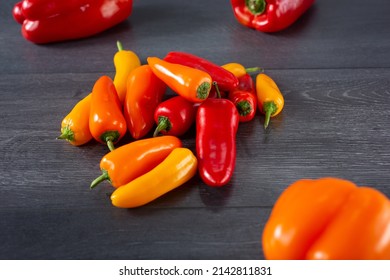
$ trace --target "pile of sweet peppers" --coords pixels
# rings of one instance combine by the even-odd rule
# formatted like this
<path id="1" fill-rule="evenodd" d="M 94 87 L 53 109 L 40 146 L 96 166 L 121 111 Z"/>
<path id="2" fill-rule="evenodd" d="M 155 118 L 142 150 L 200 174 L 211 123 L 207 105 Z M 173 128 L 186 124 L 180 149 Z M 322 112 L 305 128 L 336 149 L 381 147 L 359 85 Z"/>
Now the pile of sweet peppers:
<path id="1" fill-rule="evenodd" d="M 83 145 L 93 139 L 108 146 L 110 151 L 100 160 L 101 175 L 92 181 L 90 187 L 94 188 L 103 181 L 108 181 L 115 189 L 111 196 L 112 205 L 121 208 L 132 208 L 144 205 L 182 185 L 198 174 L 204 183 L 212 187 L 222 187 L 229 182 L 234 171 L 236 159 L 236 134 L 239 123 L 253 120 L 257 111 L 264 114 L 264 128 L 268 126 L 270 118 L 279 114 L 284 107 L 284 99 L 276 83 L 258 68 L 247 68 L 237 63 L 230 63 L 220 66 L 192 54 L 180 52 L 170 52 L 164 58 L 148 57 L 147 64 L 142 65 L 138 56 L 130 50 L 126 50 L 118 43 L 118 52 L 114 55 L 115 77 L 102 76 L 95 83 L 91 93 L 78 102 L 62 122 L 60 139 L 65 139 L 75 146 Z M 357 186 L 349 181 L 336 178 L 322 178 L 315 180 L 304 179 L 291 184 L 278 198 L 263 231 L 262 245 L 266 259 L 390 259 L 390 200 L 375 188 Z M 179 139 L 194 126 L 196 130 L 196 150 L 195 154 Z M 115 147 L 127 133 L 132 137 L 129 143 Z M 166 95 L 168 86 L 175 94 Z M 252 79 L 252 71 L 256 71 L 256 80 Z"/>
<path id="2" fill-rule="evenodd" d="M 91 189 L 102 181 L 108 180 L 116 189 L 110 197 L 114 206 L 128 208 L 141 206 L 151 201 L 186 182 L 198 173 L 204 183 L 212 187 L 221 187 L 229 183 L 234 172 L 236 160 L 236 135 L 239 123 L 253 120 L 258 110 L 265 115 L 264 127 L 267 128 L 270 118 L 280 114 L 284 105 L 284 98 L 275 82 L 259 68 L 246 68 L 238 63 L 231 63 L 221 66 L 193 54 L 173 51 L 168 53 L 164 58 L 148 57 L 147 64 L 142 65 L 138 55 L 132 51 L 124 49 L 118 41 L 118 51 L 114 54 L 115 75 L 113 79 L 106 75 L 102 76 L 94 83 L 92 92 L 78 102 L 62 122 L 60 139 L 64 139 L 73 145 L 80 146 L 94 139 L 108 146 L 110 152 L 103 157 L 100 163 L 102 174 L 91 183 Z M 196 129 L 196 156 L 190 149 L 183 147 L 180 137 L 195 127 Z M 115 147 L 127 133 L 131 138 L 130 143 Z M 254 82 L 250 71 L 259 71 Z M 173 91 L 173 95 L 166 95 L 168 87 Z"/>

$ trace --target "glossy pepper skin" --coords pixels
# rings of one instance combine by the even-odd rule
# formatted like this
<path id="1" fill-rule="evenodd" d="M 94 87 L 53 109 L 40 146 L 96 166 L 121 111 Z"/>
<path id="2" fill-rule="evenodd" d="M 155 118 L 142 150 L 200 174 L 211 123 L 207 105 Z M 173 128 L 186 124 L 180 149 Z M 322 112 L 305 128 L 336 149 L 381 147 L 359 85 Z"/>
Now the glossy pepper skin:
<path id="1" fill-rule="evenodd" d="M 218 83 L 218 86 L 221 91 L 229 91 L 234 89 L 238 84 L 238 79 L 233 74 L 222 67 L 211 62 L 205 59 L 194 55 L 189 53 L 174 51 L 176 52 L 169 52 L 164 59 L 166 61 L 172 63 L 184 65 L 189 67 L 198 69 L 203 71 L 207 73 L 211 76 L 212 80 Z"/>
<path id="2" fill-rule="evenodd" d="M 236 107 L 239 115 L 239 122 L 246 122 L 250 121 L 255 117 L 257 108 L 257 99 L 255 95 L 251 92 L 249 91 L 238 90 L 237 90 L 230 92 L 228 97 L 233 103 Z"/>
<path id="3" fill-rule="evenodd" d="M 207 72 L 194 68 L 179 64 L 171 63 L 156 57 L 148 57 L 147 61 L 153 72 L 153 73 L 174 91 L 181 96 L 192 102 L 203 102 L 208 97 L 212 82 L 212 78 Z"/>
<path id="4" fill-rule="evenodd" d="M 145 136 L 150 131 L 151 131 L 154 125 L 154 111 L 163 98 L 166 90 L 166 84 L 162 81 L 154 74 L 149 65 L 142 65 L 132 71 L 128 77 L 127 84 L 127 92 L 124 105 L 124 114 L 126 121 L 128 130 L 134 139 L 139 139 Z"/>
<path id="5" fill-rule="evenodd" d="M 135 208 L 147 204 L 168 192 L 182 185 L 193 177 L 197 171 L 197 159 L 192 152 L 192 151 L 186 148 L 175 148 L 162 162 L 149 172 L 135 179 L 127 184 L 116 189 L 111 196 L 111 200 L 113 205 L 120 208 Z"/>
<path id="6" fill-rule="evenodd" d="M 275 116 L 279 114 L 282 110 L 284 106 L 284 98 L 279 88 L 272 78 L 267 75 L 263 73 L 259 73 L 256 78 L 256 92 L 258 104 L 258 107 L 261 113 L 265 115 L 264 128 L 267 128 L 269 124 L 270 118 Z"/>
<path id="7" fill-rule="evenodd" d="M 19 1 L 21 2 L 17 2 L 14 6 L 12 12 L 14 19 L 14 20 L 20 24 L 23 24 L 24 20 L 26 19 L 23 13 L 22 9 L 23 1 Z"/>
<path id="8" fill-rule="evenodd" d="M 211 98 L 199 105 L 196 118 L 196 147 L 197 157 L 199 161 L 199 173 L 204 183 L 212 187 L 220 187 L 226 185 L 230 180 L 234 172 L 236 160 L 236 137 L 239 121 L 239 116 L 235 106 L 229 99 L 215 98 Z"/>
<path id="9" fill-rule="evenodd" d="M 72 11 L 78 9 L 83 6 L 98 1 L 96 0 L 65 0 L 67 1 L 59 0 L 24 0 L 20 3 L 22 3 L 22 11 L 26 18 L 33 20 L 38 20 L 38 19 L 50 17 L 54 15 L 67 13 Z"/>
<path id="10" fill-rule="evenodd" d="M 193 124 L 195 120 L 197 109 L 197 105 L 194 103 L 189 101 L 181 96 L 175 96 L 164 101 L 158 105 L 154 113 L 154 119 L 157 126 L 154 132 L 153 136 L 157 136 L 159 133 L 167 135 L 181 136 L 186 133 Z"/>
<path id="11" fill-rule="evenodd" d="M 91 183 L 91 188 L 93 188 L 102 181 L 107 180 L 110 182 L 113 187 L 117 188 L 128 183 L 138 177 L 150 171 L 164 160 L 170 153 L 173 149 L 181 147 L 182 145 L 181 141 L 176 137 L 172 136 L 162 136 L 157 138 L 150 138 L 134 141 L 128 144 L 122 146 L 110 152 L 103 157 L 100 162 L 100 167 L 102 174 Z"/>
<path id="12" fill-rule="evenodd" d="M 289 186 L 278 198 L 264 229 L 262 239 L 264 254 L 267 259 L 298 259 L 369 260 L 390 259 L 390 202 L 388 198 L 377 190 L 369 187 L 358 187 L 350 181 L 334 178 L 321 178 L 316 180 L 302 179 Z"/>
<path id="13" fill-rule="evenodd" d="M 315 0 L 231 0 L 231 4 L 233 9 L 233 12 L 238 22 L 243 25 L 263 32 L 275 32 L 283 30 L 293 24 L 307 10 L 311 7 Z"/>
<path id="14" fill-rule="evenodd" d="M 114 26 L 125 20 L 132 13 L 132 0 L 101 0 L 81 1 L 82 4 L 75 7 L 77 1 L 50 0 L 42 1 L 37 1 L 48 9 L 42 9 L 35 8 L 35 1 L 31 0 L 29 9 L 34 11 L 29 13 L 34 15 L 32 18 L 26 17 L 22 24 L 22 34 L 24 38 L 34 43 L 42 44 L 61 41 L 78 39 L 91 36 L 97 34 Z"/>
<path id="15" fill-rule="evenodd" d="M 114 144 L 118 142 L 126 133 L 127 130 L 126 121 L 122 113 L 121 105 L 113 82 L 109 76 L 101 76 L 95 83 L 91 95 L 91 102 L 89 122 L 90 131 L 94 139 L 101 143 L 107 144 L 110 151 L 114 150 Z"/>
<path id="16" fill-rule="evenodd" d="M 117 44 L 118 50 L 114 56 L 115 75 L 113 81 L 116 88 L 119 99 L 122 104 L 124 103 L 127 91 L 127 81 L 128 77 L 133 70 L 141 66 L 140 60 L 137 54 L 130 50 L 124 50 L 122 45 L 118 40 Z"/>
<path id="17" fill-rule="evenodd" d="M 89 125 L 89 121 L 91 98 L 91 94 L 89 94 L 78 102 L 72 109 L 66 117 L 62 120 L 61 127 L 61 135 L 57 138 L 67 140 L 71 144 L 75 146 L 79 146 L 84 144 L 88 142 L 93 138 L 90 132 Z"/>

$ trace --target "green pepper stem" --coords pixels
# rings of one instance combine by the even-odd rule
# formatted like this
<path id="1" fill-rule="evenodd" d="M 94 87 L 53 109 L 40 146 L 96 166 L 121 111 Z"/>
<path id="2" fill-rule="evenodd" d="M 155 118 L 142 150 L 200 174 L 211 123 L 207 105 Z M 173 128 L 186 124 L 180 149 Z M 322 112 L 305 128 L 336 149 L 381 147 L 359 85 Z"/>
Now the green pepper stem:
<path id="1" fill-rule="evenodd" d="M 55 139 L 68 140 L 68 134 L 64 132 L 65 133 L 63 133 L 59 136 Z"/>
<path id="2" fill-rule="evenodd" d="M 248 68 L 245 68 L 245 71 L 248 73 L 253 73 L 258 72 L 262 73 L 264 72 L 264 68 L 258 67 L 252 67 Z"/>
<path id="3" fill-rule="evenodd" d="M 213 84 L 215 87 L 217 94 L 217 98 L 221 99 L 219 98 L 221 98 L 221 94 L 217 83 L 218 82 L 214 81 Z"/>
<path id="4" fill-rule="evenodd" d="M 254 15 L 259 15 L 263 13 L 264 13 L 267 4 L 265 0 L 246 0 L 245 3 L 250 12 Z"/>
<path id="5" fill-rule="evenodd" d="M 112 137 L 107 137 L 106 140 L 107 145 L 110 151 L 116 150 L 115 149 L 115 147 L 112 139 L 110 138 Z"/>
<path id="6" fill-rule="evenodd" d="M 162 131 L 169 131 L 171 127 L 170 121 L 169 121 L 168 117 L 163 116 L 159 116 L 158 119 L 158 124 L 153 134 L 153 137 L 159 136 L 157 135 Z"/>
<path id="7" fill-rule="evenodd" d="M 90 186 L 90 189 L 92 189 L 98 185 L 100 183 L 106 180 L 110 180 L 110 178 L 107 171 L 106 170 L 102 170 L 102 174 L 100 176 L 93 180 Z"/>
<path id="8" fill-rule="evenodd" d="M 114 142 L 118 141 L 118 140 L 120 137 L 120 135 L 118 131 L 107 131 L 101 135 L 100 139 L 107 144 L 108 147 L 110 151 L 113 151 L 115 149 L 114 144 Z"/>
<path id="9" fill-rule="evenodd" d="M 268 101 L 270 102 L 265 102 L 263 105 L 263 110 L 265 114 L 264 128 L 266 129 L 268 127 L 270 120 L 271 116 L 277 111 L 277 108 L 276 104 L 272 101 Z"/>
<path id="10" fill-rule="evenodd" d="M 121 42 L 119 41 L 117 41 L 117 45 L 118 51 L 122 51 L 123 50 L 123 46 Z"/>

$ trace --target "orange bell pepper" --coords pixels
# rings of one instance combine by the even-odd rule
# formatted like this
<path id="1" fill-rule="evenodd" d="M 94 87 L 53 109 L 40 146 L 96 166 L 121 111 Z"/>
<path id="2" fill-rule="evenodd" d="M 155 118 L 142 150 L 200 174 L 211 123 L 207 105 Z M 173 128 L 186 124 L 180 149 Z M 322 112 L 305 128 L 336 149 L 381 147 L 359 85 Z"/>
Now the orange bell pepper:
<path id="1" fill-rule="evenodd" d="M 91 94 L 91 102 L 89 122 L 90 131 L 93 137 L 97 141 L 108 145 L 108 147 L 111 151 L 114 150 L 114 144 L 116 143 L 126 134 L 127 128 L 125 119 L 122 113 L 121 105 L 113 82 L 108 76 L 102 76 L 96 81 Z"/>
<path id="2" fill-rule="evenodd" d="M 102 175 L 97 178 L 92 182 L 90 187 L 93 188 L 102 181 L 107 180 L 111 183 L 113 187 L 117 188 L 148 172 L 164 160 L 172 150 L 182 146 L 182 144 L 178 137 L 170 136 L 161 136 L 134 141 L 128 144 L 122 146 L 110 152 L 103 157 L 100 162 L 100 167 L 102 171 Z"/>
<path id="3" fill-rule="evenodd" d="M 114 56 L 114 65 L 116 70 L 113 82 L 116 88 L 119 99 L 122 104 L 124 102 L 127 90 L 127 79 L 132 70 L 133 70 L 141 65 L 140 59 L 135 52 L 128 50 L 124 50 L 122 45 L 118 40 L 117 44 L 118 50 Z"/>
<path id="4" fill-rule="evenodd" d="M 261 113 L 265 115 L 264 128 L 267 128 L 269 124 L 270 118 L 275 116 L 279 114 L 282 110 L 284 106 L 284 98 L 282 94 L 274 80 L 264 73 L 259 73 L 256 78 L 256 92 L 258 104 L 258 107 Z"/>
<path id="5" fill-rule="evenodd" d="M 127 92 L 123 108 L 128 130 L 134 139 L 139 139 L 145 136 L 153 127 L 155 123 L 154 118 L 154 112 L 156 108 L 162 100 L 166 90 L 166 86 L 152 71 L 149 65 L 143 65 L 133 70 L 128 77 L 127 82 Z"/>
<path id="6" fill-rule="evenodd" d="M 358 187 L 350 181 L 334 178 L 323 178 L 316 180 L 305 179 L 297 181 L 286 189 L 277 200 L 263 231 L 262 239 L 264 254 L 267 259 L 359 259 L 363 260 L 374 259 L 390 259 L 390 201 L 384 194 L 370 187 Z"/>
<path id="7" fill-rule="evenodd" d="M 91 98 L 91 94 L 89 94 L 76 104 L 66 117 L 62 120 L 61 127 L 61 135 L 56 138 L 67 140 L 71 144 L 75 146 L 79 146 L 84 144 L 92 140 L 92 136 L 90 132 L 89 125 L 89 119 Z"/>
<path id="8" fill-rule="evenodd" d="M 171 63 L 156 57 L 148 57 L 147 62 L 156 76 L 168 85 L 175 92 L 185 98 L 195 103 L 204 101 L 208 97 L 212 83 L 212 78 L 208 73 L 198 69 L 179 64 Z"/>

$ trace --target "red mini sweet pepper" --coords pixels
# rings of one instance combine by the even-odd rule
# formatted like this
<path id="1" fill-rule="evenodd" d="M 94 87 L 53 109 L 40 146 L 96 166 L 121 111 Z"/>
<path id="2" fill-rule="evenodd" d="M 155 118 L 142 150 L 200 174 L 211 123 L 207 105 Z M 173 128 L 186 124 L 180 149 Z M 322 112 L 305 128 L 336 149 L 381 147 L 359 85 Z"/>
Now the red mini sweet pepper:
<path id="1" fill-rule="evenodd" d="M 208 185 L 214 187 L 220 187 L 226 185 L 230 180 L 234 172 L 236 160 L 236 137 L 239 121 L 239 116 L 236 107 L 230 100 L 222 98 L 209 98 L 199 105 L 196 118 L 196 149 L 198 161 L 198 167 L 199 173 L 203 181 Z"/>
<path id="2" fill-rule="evenodd" d="M 314 0 L 231 0 L 231 4 L 233 9 L 234 14 L 238 22 L 245 26 L 264 32 L 275 32 L 280 31 L 288 27 L 296 21 L 314 2 Z"/>
<path id="3" fill-rule="evenodd" d="M 43 44 L 53 42 L 77 39 L 91 36 L 113 27 L 126 19 L 132 13 L 132 0 L 56 0 L 25 0 L 21 3 L 17 3 L 13 11 L 15 19 L 22 24 L 22 35 L 28 40 L 34 43 Z M 18 14 L 21 9 L 21 15 Z"/>
<path id="4" fill-rule="evenodd" d="M 239 121 L 242 122 L 246 122 L 250 121 L 255 117 L 257 108 L 257 99 L 256 95 L 249 91 L 240 90 L 236 90 L 229 93 L 228 99 L 231 100 L 236 107 L 239 114 Z"/>
<path id="5" fill-rule="evenodd" d="M 159 104 L 156 109 L 154 113 L 154 119 L 157 125 L 153 135 L 156 136 L 160 133 L 166 135 L 180 136 L 186 133 L 193 124 L 195 120 L 197 109 L 197 104 L 189 101 L 183 97 L 178 95 L 168 99 Z"/>

